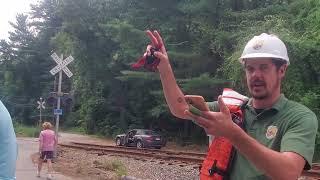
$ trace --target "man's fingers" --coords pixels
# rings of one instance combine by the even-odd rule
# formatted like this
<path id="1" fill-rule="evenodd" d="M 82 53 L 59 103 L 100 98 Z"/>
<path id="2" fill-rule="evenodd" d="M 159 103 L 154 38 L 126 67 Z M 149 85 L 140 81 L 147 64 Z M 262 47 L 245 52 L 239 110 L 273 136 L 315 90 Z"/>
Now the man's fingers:
<path id="1" fill-rule="evenodd" d="M 220 112 L 205 111 L 202 111 L 202 112 L 201 116 L 207 119 L 214 120 L 218 119 L 216 118 L 216 114 Z"/>
<path id="2" fill-rule="evenodd" d="M 148 46 L 147 44 L 147 51 L 151 51 L 150 50 L 152 47 L 153 46 L 149 44 Z"/>
<path id="3" fill-rule="evenodd" d="M 228 108 L 225 104 L 223 100 L 221 94 L 218 98 L 218 103 L 220 108 L 220 112 L 224 113 L 225 115 L 226 113 L 229 114 L 230 112 Z"/>
<path id="4" fill-rule="evenodd" d="M 154 52 L 154 55 L 161 60 L 168 58 L 167 57 L 167 56 L 160 52 Z"/>
<path id="5" fill-rule="evenodd" d="M 167 53 L 162 39 L 158 31 L 155 31 L 151 32 L 150 30 L 147 30 L 146 32 L 150 39 L 152 43 L 152 46 L 156 48 L 160 48 L 160 52 L 164 54 L 163 55 L 167 56 Z M 159 56 L 158 58 L 160 58 Z"/>
<path id="6" fill-rule="evenodd" d="M 150 45 L 147 45 L 146 52 L 145 51 L 144 56 L 152 54 L 151 53 L 150 48 L 151 50 L 152 46 L 153 45 L 148 44 Z"/>
<path id="7" fill-rule="evenodd" d="M 185 110 L 184 113 L 186 115 L 192 119 L 197 119 L 195 118 L 201 117 L 194 114 L 188 110 Z"/>
<path id="8" fill-rule="evenodd" d="M 160 46 L 161 52 L 166 52 L 166 49 L 165 49 L 163 41 L 158 31 L 154 31 L 154 33 L 153 33 L 155 37 L 156 37 L 159 44 L 158 45 Z"/>
<path id="9" fill-rule="evenodd" d="M 187 111 L 186 109 L 184 113 L 189 117 L 190 117 L 191 120 L 198 125 L 204 128 L 206 128 L 210 126 L 209 121 L 204 118 L 200 116 L 195 115 L 188 110 Z"/>
<path id="10" fill-rule="evenodd" d="M 185 95 L 184 97 L 187 103 L 192 104 L 192 98 L 190 98 L 190 95 Z"/>
<path id="11" fill-rule="evenodd" d="M 157 47 L 159 45 L 158 42 L 157 38 L 155 37 L 153 33 L 149 30 L 146 31 L 146 32 L 150 39 L 152 43 L 152 46 Z"/>

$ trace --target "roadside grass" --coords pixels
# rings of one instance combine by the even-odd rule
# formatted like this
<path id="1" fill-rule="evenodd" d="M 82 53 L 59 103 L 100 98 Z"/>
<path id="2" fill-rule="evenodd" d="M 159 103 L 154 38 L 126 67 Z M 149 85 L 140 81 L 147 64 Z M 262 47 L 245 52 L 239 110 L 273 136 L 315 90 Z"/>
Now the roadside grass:
<path id="1" fill-rule="evenodd" d="M 93 162 L 93 163 L 97 168 L 102 169 L 108 171 L 112 171 L 116 173 L 118 177 L 120 177 L 124 175 L 127 175 L 127 171 L 125 166 L 118 160 L 112 160 L 108 161 L 106 160 L 102 162 L 96 160 L 94 161 Z"/>
<path id="2" fill-rule="evenodd" d="M 89 136 L 94 138 L 103 139 L 111 139 L 112 141 L 112 138 L 104 136 L 100 134 L 89 134 L 91 135 L 86 134 Z"/>
<path id="3" fill-rule="evenodd" d="M 66 128 L 62 128 L 63 132 L 72 133 L 76 134 L 87 135 L 85 129 L 82 127 L 70 127 Z"/>
<path id="4" fill-rule="evenodd" d="M 62 128 L 62 131 L 68 133 L 77 134 L 84 135 L 95 138 L 102 139 L 111 139 L 111 140 L 113 139 L 100 134 L 87 134 L 86 130 L 82 127 L 69 127 L 67 128 Z"/>
<path id="5" fill-rule="evenodd" d="M 38 137 L 39 135 L 40 129 L 38 127 L 32 126 L 27 126 L 19 123 L 15 123 L 13 124 L 14 126 L 15 132 L 17 137 Z"/>

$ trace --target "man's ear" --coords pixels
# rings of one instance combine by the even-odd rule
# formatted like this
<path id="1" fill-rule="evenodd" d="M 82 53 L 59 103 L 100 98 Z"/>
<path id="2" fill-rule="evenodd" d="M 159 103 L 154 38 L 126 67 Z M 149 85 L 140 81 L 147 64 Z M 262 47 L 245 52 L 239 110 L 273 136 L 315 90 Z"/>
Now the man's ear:
<path id="1" fill-rule="evenodd" d="M 286 64 L 282 65 L 279 69 L 279 71 L 281 78 L 284 78 L 288 65 Z"/>

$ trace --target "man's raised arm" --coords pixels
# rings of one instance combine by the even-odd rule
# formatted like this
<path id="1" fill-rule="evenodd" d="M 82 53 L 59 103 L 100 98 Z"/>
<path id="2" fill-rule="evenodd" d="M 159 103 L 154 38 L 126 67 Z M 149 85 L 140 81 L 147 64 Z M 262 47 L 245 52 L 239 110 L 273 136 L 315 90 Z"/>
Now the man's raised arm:
<path id="1" fill-rule="evenodd" d="M 163 41 L 161 37 L 157 31 L 152 32 L 148 30 L 147 32 L 146 32 L 150 39 L 152 43 L 152 46 L 156 47 L 160 47 L 160 50 L 154 53 L 155 56 L 160 59 L 160 64 L 159 62 L 158 68 L 160 75 L 162 86 L 166 101 L 170 109 L 171 113 L 177 117 L 184 119 L 188 118 L 187 117 L 184 113 L 184 111 L 189 109 L 188 105 L 181 90 L 177 84 L 169 60 Z M 150 48 L 147 48 L 147 52 L 148 50 Z"/>

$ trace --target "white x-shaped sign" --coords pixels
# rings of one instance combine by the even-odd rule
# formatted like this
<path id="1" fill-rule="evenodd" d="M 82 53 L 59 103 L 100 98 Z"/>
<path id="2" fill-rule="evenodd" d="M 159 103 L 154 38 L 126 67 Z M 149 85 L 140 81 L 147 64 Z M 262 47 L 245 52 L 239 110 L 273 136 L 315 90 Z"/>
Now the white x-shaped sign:
<path id="1" fill-rule="evenodd" d="M 56 66 L 52 69 L 50 71 L 51 74 L 54 75 L 60 71 L 63 70 L 63 71 L 69 78 L 74 74 L 68 69 L 67 65 L 73 61 L 75 59 L 71 56 L 68 57 L 64 60 L 60 59 L 56 53 L 53 53 L 51 56 L 53 59 L 57 64 L 57 66 Z"/>
<path id="2" fill-rule="evenodd" d="M 39 108 L 45 109 L 45 105 L 44 107 L 45 101 L 39 102 L 41 101 L 37 101 L 38 105 L 37 109 L 41 109 Z"/>

